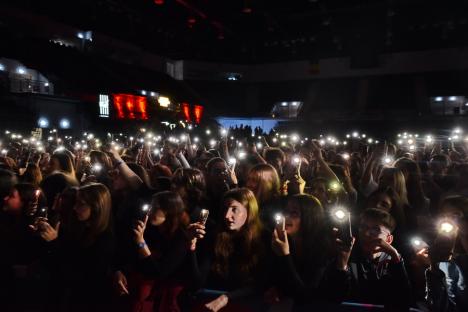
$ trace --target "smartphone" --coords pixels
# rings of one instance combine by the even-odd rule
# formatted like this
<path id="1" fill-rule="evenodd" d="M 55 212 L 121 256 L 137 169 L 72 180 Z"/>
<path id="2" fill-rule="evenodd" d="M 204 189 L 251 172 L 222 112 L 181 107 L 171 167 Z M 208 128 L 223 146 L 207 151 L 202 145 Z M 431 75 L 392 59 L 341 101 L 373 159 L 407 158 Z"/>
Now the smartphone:
<path id="1" fill-rule="evenodd" d="M 285 230 L 285 218 L 283 214 L 279 213 L 278 213 L 276 214 L 275 215 L 275 227 L 278 232 L 281 233 Z"/>
<path id="2" fill-rule="evenodd" d="M 352 233 L 351 216 L 350 212 L 344 209 L 340 208 L 333 210 L 332 216 L 334 225 L 334 227 L 338 229 L 338 237 L 343 243 L 348 245 L 351 244 L 352 240 Z"/>
<path id="3" fill-rule="evenodd" d="M 144 222 L 151 209 L 150 210 L 151 206 L 148 204 L 143 204 L 139 210 L 138 213 L 137 219 L 140 221 Z"/>
<path id="4" fill-rule="evenodd" d="M 418 237 L 414 237 L 411 241 L 411 246 L 416 254 L 419 253 L 423 250 L 428 248 L 429 246 L 425 241 Z"/>
<path id="5" fill-rule="evenodd" d="M 48 207 L 40 207 L 42 208 L 38 208 L 38 210 L 37 210 L 35 218 L 46 219 L 48 218 Z"/>
<path id="6" fill-rule="evenodd" d="M 209 214 L 209 210 L 205 209 L 202 209 L 200 213 L 198 222 L 204 225 L 206 224 Z"/>
<path id="7" fill-rule="evenodd" d="M 448 261 L 450 260 L 454 250 L 458 231 L 457 227 L 453 221 L 446 220 L 439 223 L 438 228 L 438 233 L 433 243 L 429 248 L 429 252 L 431 257 L 438 262 Z"/>

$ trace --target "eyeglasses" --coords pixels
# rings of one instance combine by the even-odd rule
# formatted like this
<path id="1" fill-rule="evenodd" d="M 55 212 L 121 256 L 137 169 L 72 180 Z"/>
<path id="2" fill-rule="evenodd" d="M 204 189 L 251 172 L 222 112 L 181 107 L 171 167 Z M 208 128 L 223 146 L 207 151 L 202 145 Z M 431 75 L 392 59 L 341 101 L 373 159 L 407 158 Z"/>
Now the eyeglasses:
<path id="1" fill-rule="evenodd" d="M 383 230 L 378 226 L 370 227 L 365 224 L 360 224 L 359 226 L 359 230 L 361 233 L 365 233 L 367 232 L 372 236 L 378 236 L 383 233 L 383 234 L 390 235 L 390 232 L 385 230 Z"/>

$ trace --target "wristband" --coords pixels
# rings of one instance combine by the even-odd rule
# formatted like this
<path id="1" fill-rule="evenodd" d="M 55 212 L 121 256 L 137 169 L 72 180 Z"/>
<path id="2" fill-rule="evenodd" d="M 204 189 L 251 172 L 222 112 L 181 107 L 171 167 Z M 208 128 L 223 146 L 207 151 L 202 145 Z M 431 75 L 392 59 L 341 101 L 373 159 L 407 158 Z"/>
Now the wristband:
<path id="1" fill-rule="evenodd" d="M 137 248 L 140 249 L 145 248 L 143 247 L 147 246 L 146 242 L 141 242 L 137 244 Z"/>

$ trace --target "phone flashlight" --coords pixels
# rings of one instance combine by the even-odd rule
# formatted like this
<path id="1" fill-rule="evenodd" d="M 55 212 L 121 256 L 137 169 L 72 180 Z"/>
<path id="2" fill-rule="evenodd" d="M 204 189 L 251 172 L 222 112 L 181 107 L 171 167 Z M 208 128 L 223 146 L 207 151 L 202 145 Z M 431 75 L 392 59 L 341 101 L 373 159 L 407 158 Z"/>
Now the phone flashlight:
<path id="1" fill-rule="evenodd" d="M 144 221 L 150 210 L 151 206 L 148 204 L 143 204 L 141 207 L 141 209 L 138 215 L 138 220 L 144 222 Z"/>
<path id="2" fill-rule="evenodd" d="M 340 183 L 336 181 L 332 182 L 330 184 L 330 190 L 334 192 L 337 192 L 340 188 Z"/>
<path id="3" fill-rule="evenodd" d="M 295 165 L 298 165 L 301 161 L 300 157 L 296 156 L 292 158 L 292 160 Z"/>
<path id="4" fill-rule="evenodd" d="M 281 232 L 285 230 L 285 219 L 284 215 L 280 213 L 276 213 L 274 216 L 275 223 L 277 231 L 281 233 Z"/>
<path id="5" fill-rule="evenodd" d="M 209 215 L 209 210 L 205 209 L 202 209 L 200 212 L 199 218 L 199 222 L 204 225 L 205 225 Z"/>
<path id="6" fill-rule="evenodd" d="M 384 157 L 383 162 L 383 163 L 387 165 L 391 163 L 393 160 L 391 157 Z"/>
<path id="7" fill-rule="evenodd" d="M 342 154 L 343 159 L 347 160 L 350 159 L 350 155 L 347 153 L 343 153 L 345 154 Z"/>
<path id="8" fill-rule="evenodd" d="M 230 157 L 228 161 L 229 165 L 233 166 L 234 165 L 235 165 L 237 161 L 236 158 L 232 157 Z"/>
<path id="9" fill-rule="evenodd" d="M 95 163 L 92 167 L 92 171 L 97 173 L 101 171 L 103 167 L 102 166 L 101 164 L 97 163 Z"/>
<path id="10" fill-rule="evenodd" d="M 338 231 L 338 238 L 346 244 L 350 244 L 352 240 L 351 215 L 349 211 L 341 207 L 339 207 L 331 211 L 331 213 L 335 224 L 334 226 Z"/>
<path id="11" fill-rule="evenodd" d="M 442 221 L 439 225 L 439 232 L 443 234 L 451 234 L 455 231 L 456 227 L 452 222 L 448 221 Z"/>

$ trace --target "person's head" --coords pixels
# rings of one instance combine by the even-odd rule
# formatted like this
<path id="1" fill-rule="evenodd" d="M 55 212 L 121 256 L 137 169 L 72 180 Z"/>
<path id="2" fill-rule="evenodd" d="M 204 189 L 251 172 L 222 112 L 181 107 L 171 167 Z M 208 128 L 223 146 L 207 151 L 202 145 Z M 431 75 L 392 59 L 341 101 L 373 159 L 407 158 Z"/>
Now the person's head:
<path id="1" fill-rule="evenodd" d="M 158 178 L 162 177 L 171 178 L 172 176 L 172 172 L 170 168 L 164 165 L 158 163 L 153 166 L 150 170 L 149 175 L 151 184 L 153 188 L 157 188 L 158 184 Z"/>
<path id="2" fill-rule="evenodd" d="M 404 204 L 408 204 L 407 190 L 406 185 L 406 181 L 403 172 L 398 168 L 386 167 L 382 169 L 380 174 L 378 184 L 380 188 L 385 188 L 389 187 L 393 189 L 398 195 L 401 199 Z"/>
<path id="3" fill-rule="evenodd" d="M 448 156 L 443 154 L 437 154 L 439 155 L 434 155 L 431 159 L 429 163 L 429 168 L 431 172 L 434 176 L 445 176 L 447 173 L 450 166 L 450 160 Z"/>
<path id="4" fill-rule="evenodd" d="M 47 199 L 47 203 L 48 207 L 52 207 L 55 200 L 56 196 L 63 192 L 68 187 L 78 186 L 75 180 L 72 179 L 68 176 L 59 172 L 57 172 L 47 176 L 41 183 L 41 187 Z"/>
<path id="5" fill-rule="evenodd" d="M 380 188 L 375 191 L 368 196 L 366 203 L 365 208 L 374 208 L 382 210 L 390 213 L 394 206 L 398 204 L 398 196 L 394 190 L 389 187 L 384 188 Z"/>
<path id="6" fill-rule="evenodd" d="M 379 209 L 375 209 L 371 208 L 366 210 L 361 214 L 359 228 L 359 245 L 365 256 L 371 256 L 378 252 L 376 241 L 381 239 L 390 244 L 393 242 L 393 237 L 392 233 L 396 225 L 394 219 L 389 213 Z"/>
<path id="7" fill-rule="evenodd" d="M 4 198 L 4 203 L 3 208 L 7 213 L 27 216 L 28 217 L 32 216 L 35 212 L 34 204 L 37 200 L 38 206 L 45 206 L 45 198 L 42 192 L 35 186 L 31 184 L 27 183 L 21 183 L 15 185 L 11 190 L 10 194 Z"/>
<path id="8" fill-rule="evenodd" d="M 111 215 L 111 196 L 109 191 L 105 185 L 97 183 L 93 183 L 79 188 L 74 209 L 76 216 L 76 220 L 80 222 L 84 222 L 89 225 L 87 229 L 86 239 L 88 243 L 92 241 L 101 233 L 105 231 L 109 228 Z"/>
<path id="9" fill-rule="evenodd" d="M 323 228 L 325 217 L 323 208 L 318 199 L 311 195 L 303 194 L 298 194 L 288 198 L 284 213 L 285 217 L 286 230 L 289 235 L 293 237 L 297 236 L 301 236 L 303 240 L 310 241 L 316 238 L 316 234 Z"/>
<path id="10" fill-rule="evenodd" d="M 228 166 L 225 160 L 218 157 L 216 157 L 209 160 L 206 165 L 206 171 L 207 183 L 210 188 L 215 189 L 220 188 L 223 183 L 222 188 L 226 182 L 228 178 Z"/>
<path id="11" fill-rule="evenodd" d="M 48 170 L 46 170 L 50 173 L 57 171 L 63 172 L 65 174 L 75 177 L 75 172 L 72 160 L 68 154 L 64 152 L 55 152 L 51 157 L 48 166 Z"/>
<path id="12" fill-rule="evenodd" d="M 416 181 L 420 182 L 421 178 L 421 173 L 420 169 L 418 165 L 414 160 L 407 158 L 400 158 L 395 161 L 394 165 L 395 167 L 400 169 L 404 175 L 405 179 L 408 184 L 410 183 L 414 183 Z"/>
<path id="13" fill-rule="evenodd" d="M 328 194 L 328 183 L 326 179 L 322 178 L 316 178 L 312 180 L 310 190 L 310 194 L 317 198 L 323 206 L 327 205 L 329 197 Z"/>
<path id="14" fill-rule="evenodd" d="M 17 179 L 15 174 L 14 173 L 14 172 L 8 170 L 0 169 L 0 208 L 3 207 L 3 199 L 10 194 L 10 193 L 13 188 L 13 186 L 17 183 Z"/>
<path id="15" fill-rule="evenodd" d="M 468 222 L 468 196 L 458 195 L 452 195 L 446 197 L 441 200 L 440 205 L 440 211 L 443 215 Z M 468 223 L 466 224 L 468 227 Z"/>
<path id="16" fill-rule="evenodd" d="M 263 253 L 264 249 L 261 240 L 261 232 L 262 226 L 259 218 L 257 202 L 253 193 L 246 188 L 240 188 L 231 190 L 225 193 L 222 200 L 224 220 L 220 224 L 220 229 L 216 236 L 214 251 L 215 256 L 213 266 L 215 272 L 221 275 L 229 274 L 228 270 L 231 259 L 234 252 L 241 255 L 237 260 L 237 264 L 240 273 L 248 277 L 252 274 L 251 270 L 255 267 L 259 259 L 259 255 Z"/>
<path id="17" fill-rule="evenodd" d="M 258 164 L 251 169 L 248 175 L 246 183 L 246 187 L 254 193 L 257 200 L 260 205 L 264 203 L 268 202 L 280 195 L 280 180 L 278 175 L 275 169 L 272 165 L 266 164 Z"/>
<path id="18" fill-rule="evenodd" d="M 92 150 L 89 154 L 91 164 L 99 164 L 103 166 L 103 170 L 100 172 L 108 172 L 112 167 L 112 162 L 108 155 L 105 153 L 101 151 L 96 150 Z"/>
<path id="19" fill-rule="evenodd" d="M 264 157 L 267 163 L 273 166 L 276 170 L 279 176 L 282 176 L 283 172 L 283 169 L 285 161 L 285 157 L 284 153 L 281 149 L 277 148 L 268 148 L 270 149 L 266 149 L 264 153 Z"/>
<path id="20" fill-rule="evenodd" d="M 42 181 L 42 174 L 40 169 L 38 165 L 33 163 L 29 163 L 26 168 L 25 172 L 21 175 L 21 182 L 26 183 L 30 183 L 38 187 Z"/>
<path id="21" fill-rule="evenodd" d="M 203 174 L 200 170 L 196 169 L 188 168 L 189 169 L 182 168 L 177 169 L 172 178 L 172 190 L 180 195 L 184 202 L 186 206 L 189 210 L 200 204 L 206 193 L 206 188 L 205 179 Z"/>
<path id="22" fill-rule="evenodd" d="M 246 232 L 255 231 L 259 231 L 261 225 L 259 215 L 258 203 L 253 192 L 246 188 L 237 188 L 229 191 L 225 193 L 222 200 L 223 210 L 224 228 L 228 231 L 234 231 L 236 232 L 241 231 Z"/>
<path id="23" fill-rule="evenodd" d="M 187 225 L 189 221 L 189 219 L 185 209 L 184 203 L 181 198 L 177 193 L 169 191 L 165 191 L 154 194 L 152 198 L 152 207 L 148 222 L 155 226 L 161 226 L 164 228 L 164 232 L 169 235 L 173 234 L 176 230 Z"/>

